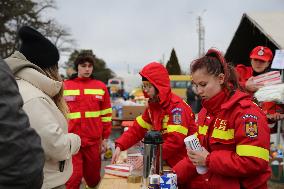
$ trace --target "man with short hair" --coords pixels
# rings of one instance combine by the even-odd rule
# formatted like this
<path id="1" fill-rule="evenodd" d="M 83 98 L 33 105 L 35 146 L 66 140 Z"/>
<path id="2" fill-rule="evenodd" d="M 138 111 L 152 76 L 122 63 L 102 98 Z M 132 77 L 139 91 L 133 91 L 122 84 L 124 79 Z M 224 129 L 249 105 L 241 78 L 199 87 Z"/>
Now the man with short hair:
<path id="1" fill-rule="evenodd" d="M 103 82 L 96 80 L 92 77 L 95 61 L 94 57 L 86 54 L 80 54 L 75 61 L 75 69 L 78 73 L 70 79 L 64 82 L 64 97 L 69 107 L 70 111 L 68 115 L 69 119 L 69 132 L 78 134 L 81 139 L 81 147 L 79 152 L 73 158 L 73 173 L 66 185 L 66 189 L 79 189 L 82 178 L 83 176 L 89 188 L 94 188 L 100 182 L 101 156 L 101 150 L 106 147 L 106 140 L 109 136 L 111 131 L 111 122 L 112 110 L 110 102 L 110 97 L 106 86 Z"/>

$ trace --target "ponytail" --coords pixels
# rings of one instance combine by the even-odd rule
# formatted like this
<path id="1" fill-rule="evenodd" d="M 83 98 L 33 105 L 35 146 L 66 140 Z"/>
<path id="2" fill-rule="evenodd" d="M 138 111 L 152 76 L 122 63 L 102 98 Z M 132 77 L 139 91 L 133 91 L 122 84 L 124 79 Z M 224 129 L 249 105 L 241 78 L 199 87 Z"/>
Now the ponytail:
<path id="1" fill-rule="evenodd" d="M 234 68 L 231 64 L 227 63 L 224 57 L 221 52 L 213 48 L 210 48 L 204 56 L 192 62 L 191 67 L 191 73 L 193 73 L 197 70 L 202 69 L 206 69 L 208 73 L 217 76 L 222 73 L 224 74 L 224 82 L 223 86 L 228 90 L 230 95 L 236 90 L 238 89 L 242 90 L 242 89 L 239 84 L 237 75 Z"/>

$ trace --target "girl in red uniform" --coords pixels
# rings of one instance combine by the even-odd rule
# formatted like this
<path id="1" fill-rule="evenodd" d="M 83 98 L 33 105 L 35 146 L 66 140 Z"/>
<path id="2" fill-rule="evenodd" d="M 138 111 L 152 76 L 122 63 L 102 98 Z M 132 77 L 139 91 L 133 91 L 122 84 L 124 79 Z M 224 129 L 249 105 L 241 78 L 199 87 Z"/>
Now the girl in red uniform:
<path id="1" fill-rule="evenodd" d="M 252 94 L 256 92 L 259 88 L 263 87 L 263 84 L 258 84 L 253 81 L 255 76 L 266 73 L 266 72 L 270 71 L 270 65 L 272 61 L 273 55 L 272 51 L 267 47 L 263 46 L 257 46 L 251 51 L 250 56 L 251 62 L 251 66 L 246 66 L 242 64 L 238 64 L 235 69 L 237 73 L 240 84 L 245 90 Z"/>
<path id="2" fill-rule="evenodd" d="M 153 62 L 147 65 L 139 72 L 142 77 L 143 83 L 142 87 L 145 97 L 149 97 L 148 106 L 142 115 L 137 117 L 133 124 L 121 137 L 116 140 L 116 149 L 112 159 L 112 163 L 115 163 L 121 151 L 126 150 L 144 138 L 145 133 L 149 130 L 156 130 L 161 131 L 164 142 L 162 146 L 163 160 L 171 167 L 172 167 L 186 156 L 186 149 L 183 141 L 186 136 L 196 133 L 196 127 L 193 114 L 191 109 L 182 99 L 171 92 L 169 75 L 165 67 L 161 63 Z M 137 163 L 137 167 L 142 164 L 142 158 Z"/>
<path id="3" fill-rule="evenodd" d="M 205 56 L 198 59 L 191 64 L 191 71 L 193 83 L 202 99 L 203 108 L 198 115 L 197 127 L 198 125 L 198 137 L 200 142 L 203 147 L 203 151 L 193 151 L 188 149 L 188 156 L 180 162 L 173 168 L 177 174 L 179 184 L 187 183 L 189 188 L 196 188 L 200 189 L 204 188 L 233 189 L 247 188 L 252 189 L 256 188 L 261 189 L 267 188 L 267 181 L 270 177 L 269 160 L 269 147 L 270 141 L 269 130 L 265 116 L 259 107 L 251 101 L 250 95 L 239 90 L 238 81 L 234 69 L 226 63 L 220 52 L 214 49 L 210 49 Z M 201 165 L 208 166 L 208 172 L 203 175 L 198 175 L 194 168 Z"/>

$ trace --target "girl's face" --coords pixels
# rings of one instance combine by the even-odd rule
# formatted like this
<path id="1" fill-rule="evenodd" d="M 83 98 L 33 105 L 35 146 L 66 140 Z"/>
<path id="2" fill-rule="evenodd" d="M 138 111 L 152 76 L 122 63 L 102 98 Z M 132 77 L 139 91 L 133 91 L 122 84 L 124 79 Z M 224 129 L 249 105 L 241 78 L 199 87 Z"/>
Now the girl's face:
<path id="1" fill-rule="evenodd" d="M 192 82 L 196 88 L 197 93 L 202 99 L 207 100 L 214 96 L 222 90 L 222 85 L 224 82 L 224 74 L 222 73 L 217 76 L 212 75 L 207 72 L 206 69 L 199 69 L 192 73 Z"/>
<path id="2" fill-rule="evenodd" d="M 151 98 L 152 98 L 156 95 L 156 91 L 154 86 L 148 81 L 143 81 L 142 88 L 143 91 Z"/>
<path id="3" fill-rule="evenodd" d="M 86 63 L 78 64 L 78 77 L 81 78 L 87 78 L 91 76 L 92 74 L 93 68 L 93 64 L 88 62 L 84 62 Z"/>
<path id="4" fill-rule="evenodd" d="M 267 68 L 269 67 L 270 63 L 271 62 L 255 59 L 251 59 L 251 63 L 252 67 L 255 72 L 260 73 L 264 72 L 266 69 Z"/>

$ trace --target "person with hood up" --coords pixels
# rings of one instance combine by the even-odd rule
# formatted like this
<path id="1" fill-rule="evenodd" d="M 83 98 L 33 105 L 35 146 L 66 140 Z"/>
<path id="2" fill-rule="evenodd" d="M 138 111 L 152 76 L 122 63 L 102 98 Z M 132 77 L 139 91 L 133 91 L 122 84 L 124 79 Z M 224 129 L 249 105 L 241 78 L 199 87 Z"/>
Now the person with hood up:
<path id="1" fill-rule="evenodd" d="M 142 87 L 144 95 L 148 99 L 148 106 L 142 115 L 137 117 L 132 126 L 119 138 L 115 142 L 116 148 L 112 159 L 112 163 L 116 162 L 121 151 L 123 151 L 129 148 L 144 138 L 145 133 L 149 130 L 156 130 L 161 131 L 164 143 L 162 145 L 163 160 L 171 167 L 172 167 L 186 155 L 186 151 L 184 142 L 184 138 L 189 135 L 196 133 L 196 128 L 194 116 L 190 107 L 179 97 L 171 92 L 169 75 L 165 67 L 161 64 L 157 62 L 152 62 L 145 66 L 139 73 L 142 77 Z M 142 159 L 138 159 L 136 164 L 136 168 L 142 166 Z"/>
<path id="2" fill-rule="evenodd" d="M 0 145 L 0 188 L 11 189 L 41 189 L 43 178 L 44 153 L 41 145 L 40 138 L 33 128 L 31 129 L 28 117 L 22 108 L 23 104 L 22 98 L 19 92 L 17 84 L 7 64 L 0 58 L 0 131 L 0 136 L 1 140 Z"/>
<path id="3" fill-rule="evenodd" d="M 6 60 L 14 75 L 18 84 L 20 93 L 22 95 L 24 102 L 23 108 L 29 117 L 31 127 L 35 129 L 41 138 L 43 150 L 44 148 L 45 162 L 43 172 L 44 172 L 43 189 L 49 189 L 54 188 L 58 189 L 65 188 L 65 184 L 71 175 L 72 173 L 72 155 L 76 154 L 80 147 L 81 141 L 79 136 L 72 133 L 68 133 L 67 116 L 67 106 L 63 98 L 63 85 L 58 72 L 58 67 L 59 53 L 56 47 L 46 38 L 40 33 L 34 29 L 28 26 L 22 26 L 19 31 L 18 34 L 21 41 L 20 52 L 17 51 L 9 57 Z"/>
<path id="4" fill-rule="evenodd" d="M 198 127 L 198 138 L 200 143 L 203 147 L 203 151 L 193 151 L 188 149 L 188 157 L 177 164 L 173 169 L 176 173 L 179 184 L 183 184 L 187 183 L 188 188 L 195 189 L 205 189 L 209 188 L 228 189 L 238 189 L 242 188 L 251 189 L 267 189 L 267 182 L 270 178 L 269 155 L 270 138 L 268 125 L 265 115 L 259 107 L 251 100 L 251 96 L 244 92 L 240 91 L 236 74 L 233 67 L 227 64 L 221 52 L 215 49 L 209 49 L 206 55 L 196 60 L 191 63 L 191 69 L 192 81 L 202 99 L 202 108 L 198 115 L 197 125 Z M 207 166 L 208 172 L 204 174 L 197 174 L 196 170 L 196 166 Z"/>

